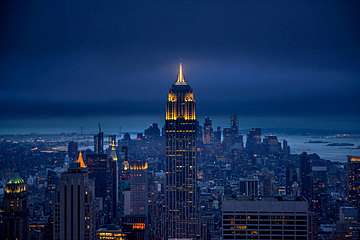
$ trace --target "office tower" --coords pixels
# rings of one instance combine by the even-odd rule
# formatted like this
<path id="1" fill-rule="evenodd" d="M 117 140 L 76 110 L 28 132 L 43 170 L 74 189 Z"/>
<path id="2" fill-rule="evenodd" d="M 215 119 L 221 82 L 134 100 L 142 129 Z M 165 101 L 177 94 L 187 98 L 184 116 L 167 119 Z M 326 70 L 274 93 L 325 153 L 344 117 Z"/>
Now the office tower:
<path id="1" fill-rule="evenodd" d="M 109 145 L 110 151 L 110 157 L 112 161 L 110 163 L 111 173 L 111 177 L 112 179 L 110 184 L 112 188 L 112 191 L 110 195 L 112 196 L 112 214 L 113 222 L 119 215 L 118 211 L 119 197 L 119 166 L 118 162 L 119 158 L 117 152 L 116 140 L 116 136 L 114 134 L 114 136 L 110 138 L 110 147 Z"/>
<path id="2" fill-rule="evenodd" d="M 280 155 L 282 151 L 281 145 L 282 144 L 278 141 L 277 136 L 271 135 L 267 136 L 264 137 L 263 143 L 264 151 L 268 154 Z"/>
<path id="3" fill-rule="evenodd" d="M 100 228 L 96 231 L 96 234 L 97 240 L 127 240 L 127 234 L 123 232 L 123 230 L 120 226 L 112 224 L 108 224 L 110 225 L 105 225 Z"/>
<path id="4" fill-rule="evenodd" d="M 285 140 L 283 140 L 283 151 L 284 155 L 289 155 L 290 153 L 290 146 L 289 146 L 287 141 Z"/>
<path id="5" fill-rule="evenodd" d="M 68 156 L 71 162 L 75 160 L 78 154 L 78 143 L 73 141 L 70 141 L 68 144 L 68 148 L 67 153 L 68 151 Z"/>
<path id="6" fill-rule="evenodd" d="M 239 191 L 241 196 L 256 197 L 257 197 L 260 195 L 259 186 L 259 179 L 257 178 L 250 178 L 244 179 L 246 178 L 241 178 L 239 181 Z"/>
<path id="7" fill-rule="evenodd" d="M 97 154 L 103 154 L 104 152 L 104 133 L 102 132 L 100 124 L 99 125 L 99 130 L 98 134 L 94 135 L 94 153 Z"/>
<path id="8" fill-rule="evenodd" d="M 56 240 L 66 240 L 70 239 L 85 240 L 89 240 L 94 239 L 95 232 L 94 231 L 94 198 L 93 200 L 94 192 L 94 184 L 88 177 L 88 172 L 82 156 L 81 151 L 77 160 L 70 164 L 68 171 L 61 174 L 60 183 L 55 211 L 54 238 Z"/>
<path id="9" fill-rule="evenodd" d="M 214 133 L 214 142 L 216 145 L 220 145 L 221 143 L 221 138 L 222 134 L 221 127 L 218 126 L 215 132 Z"/>
<path id="10" fill-rule="evenodd" d="M 111 154 L 115 156 L 104 154 L 91 154 L 87 155 L 88 166 L 89 176 L 94 182 L 95 186 L 95 196 L 97 203 L 97 213 L 98 215 L 96 224 L 97 226 L 112 223 L 117 214 L 117 192 L 115 189 L 119 181 L 116 181 L 117 167 L 117 160 L 112 160 L 113 158 L 117 159 L 116 150 L 111 150 L 115 147 L 113 146 L 110 147 Z"/>
<path id="11" fill-rule="evenodd" d="M 43 210 L 50 215 L 49 223 L 50 221 L 52 225 L 54 221 L 54 220 L 52 215 L 56 201 L 57 194 L 57 190 L 59 186 L 60 180 L 60 172 L 65 170 L 62 167 L 60 171 L 60 169 L 54 170 L 48 169 L 47 172 L 47 189 L 46 193 L 47 203 L 47 207 Z"/>
<path id="12" fill-rule="evenodd" d="M 261 152 L 261 128 L 254 128 L 250 129 L 247 135 L 246 148 L 250 153 L 257 153 Z"/>
<path id="13" fill-rule="evenodd" d="M 204 124 L 203 139 L 203 143 L 206 144 L 212 144 L 213 142 L 213 135 L 212 120 L 208 117 L 206 117 L 205 120 Z"/>
<path id="14" fill-rule="evenodd" d="M 329 202 L 325 200 L 328 199 L 328 170 L 326 166 L 312 166 L 313 185 L 312 188 L 313 188 L 312 195 L 312 209 L 321 220 L 321 218 L 325 219 L 329 219 L 328 213 L 330 215 Z"/>
<path id="15" fill-rule="evenodd" d="M 0 236 L 2 235 L 3 239 L 11 239 L 26 240 L 27 238 L 28 219 L 27 206 L 27 186 L 22 178 L 17 177 L 8 181 L 5 187 L 4 198 L 4 212 L 2 213 L 3 217 L 3 232 Z"/>
<path id="16" fill-rule="evenodd" d="M 341 206 L 339 210 L 339 220 L 336 225 L 336 230 L 337 234 L 336 239 L 353 240 L 357 239 L 356 240 L 360 239 L 360 225 L 359 210 L 358 208 Z"/>
<path id="17" fill-rule="evenodd" d="M 274 177 L 272 173 L 265 170 L 261 176 L 261 180 L 260 185 L 261 185 L 260 189 L 261 195 L 265 197 L 269 197 L 273 196 L 273 187 Z"/>
<path id="18" fill-rule="evenodd" d="M 165 233 L 165 239 L 195 239 L 199 233 L 199 222 L 197 204 L 197 191 L 196 176 L 197 172 L 196 153 L 196 125 L 195 101 L 193 92 L 191 88 L 185 80 L 182 68 L 180 64 L 177 80 L 172 86 L 168 93 L 165 128 L 166 142 L 166 202 Z"/>
<path id="19" fill-rule="evenodd" d="M 300 177 L 301 195 L 303 196 L 310 202 L 311 202 L 312 196 L 312 189 L 313 185 L 312 180 L 312 168 L 310 156 L 305 152 L 304 152 L 299 155 L 300 173 Z"/>
<path id="20" fill-rule="evenodd" d="M 260 200 L 226 200 L 223 202 L 222 215 L 223 228 L 222 233 L 223 239 L 291 239 L 304 240 L 308 239 L 308 203 L 304 200 L 288 200 L 277 198 L 267 198 Z"/>
<path id="21" fill-rule="evenodd" d="M 236 115 L 232 115 L 231 118 L 231 128 L 232 134 L 235 138 L 238 134 L 239 136 L 239 121 Z"/>
<path id="22" fill-rule="evenodd" d="M 129 163 L 129 168 L 126 174 L 126 180 L 123 181 L 124 186 L 122 191 L 124 199 L 123 200 L 124 206 L 123 204 L 124 213 L 123 222 L 124 230 L 128 235 L 129 239 L 148 239 L 148 196 L 148 177 L 147 173 L 148 169 L 148 162 L 131 160 Z"/>
<path id="23" fill-rule="evenodd" d="M 231 133 L 231 142 L 232 144 L 236 144 L 236 147 L 240 149 L 243 149 L 243 137 L 240 133 L 239 128 L 239 121 L 236 115 L 232 115 L 230 123 Z"/>
<path id="24" fill-rule="evenodd" d="M 232 144 L 232 132 L 231 128 L 223 128 L 223 145 L 225 150 L 228 151 Z"/>
<path id="25" fill-rule="evenodd" d="M 152 139 L 158 139 L 160 136 L 160 130 L 157 123 L 154 123 L 146 129 L 145 130 L 144 132 L 145 138 Z"/>
<path id="26" fill-rule="evenodd" d="M 148 190 L 147 188 L 148 184 L 147 177 L 148 163 L 141 161 L 131 161 L 130 165 L 129 174 L 130 199 L 130 204 L 129 215 L 142 215 L 147 216 L 147 211 L 148 207 L 147 206 Z"/>
<path id="27" fill-rule="evenodd" d="M 196 146 L 202 146 L 203 142 L 203 129 L 201 125 L 200 125 L 198 121 L 196 121 Z"/>
<path id="28" fill-rule="evenodd" d="M 137 133 L 136 138 L 136 140 L 143 140 L 144 136 L 143 133 Z"/>
<path id="29" fill-rule="evenodd" d="M 359 208 L 360 208 L 360 157 L 358 156 L 348 156 L 347 172 L 348 178 L 348 200 L 352 206 Z"/>

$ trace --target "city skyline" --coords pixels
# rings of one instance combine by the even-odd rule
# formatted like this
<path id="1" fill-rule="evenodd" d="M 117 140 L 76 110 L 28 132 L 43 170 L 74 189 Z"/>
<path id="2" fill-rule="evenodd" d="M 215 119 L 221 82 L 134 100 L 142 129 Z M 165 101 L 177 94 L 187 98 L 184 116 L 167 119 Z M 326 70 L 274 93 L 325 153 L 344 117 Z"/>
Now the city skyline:
<path id="1" fill-rule="evenodd" d="M 358 1 L 331 1 L 245 0 L 203 1 L 189 0 L 169 1 L 165 0 L 53 1 L 39 0 L 26 2 L 5 0 L 0 3 L 0 175 L 0 239 L 35 240 L 250 240 L 260 239 L 305 240 L 360 240 L 360 103 L 357 99 L 360 87 L 360 41 Z"/>

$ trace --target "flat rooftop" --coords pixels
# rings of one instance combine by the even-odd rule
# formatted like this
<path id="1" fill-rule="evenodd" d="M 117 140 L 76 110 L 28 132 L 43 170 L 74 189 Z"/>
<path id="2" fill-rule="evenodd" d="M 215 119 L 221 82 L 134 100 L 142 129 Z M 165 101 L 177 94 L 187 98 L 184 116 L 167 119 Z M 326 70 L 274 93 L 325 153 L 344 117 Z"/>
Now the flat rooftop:
<path id="1" fill-rule="evenodd" d="M 308 203 L 304 200 L 301 201 L 297 200 L 281 200 L 274 198 L 268 198 L 266 199 L 259 200 L 235 199 L 223 200 L 222 208 L 223 212 L 232 212 L 236 211 L 241 212 L 281 212 L 285 213 L 302 212 L 308 212 Z"/>

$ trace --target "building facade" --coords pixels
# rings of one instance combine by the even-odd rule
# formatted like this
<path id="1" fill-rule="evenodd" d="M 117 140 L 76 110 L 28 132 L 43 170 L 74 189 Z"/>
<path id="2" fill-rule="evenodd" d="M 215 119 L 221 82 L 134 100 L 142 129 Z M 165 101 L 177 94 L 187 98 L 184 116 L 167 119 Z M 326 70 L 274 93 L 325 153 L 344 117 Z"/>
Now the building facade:
<path id="1" fill-rule="evenodd" d="M 360 157 L 358 156 L 348 156 L 348 199 L 351 204 L 356 208 L 360 208 Z"/>
<path id="2" fill-rule="evenodd" d="M 80 151 L 79 157 L 76 162 L 73 162 L 70 166 L 68 171 L 61 174 L 60 184 L 57 202 L 55 206 L 55 210 L 54 239 L 59 240 L 77 239 L 78 240 L 91 240 L 95 238 L 95 234 L 94 227 L 95 223 L 94 218 L 94 183 L 88 177 L 88 173 Z"/>
<path id="3" fill-rule="evenodd" d="M 222 233 L 223 239 L 283 239 L 308 240 L 308 224 L 309 220 L 308 211 L 308 205 L 306 201 L 302 200 L 289 200 L 270 198 L 269 199 L 257 200 L 226 200 L 223 202 L 222 217 L 223 228 Z"/>

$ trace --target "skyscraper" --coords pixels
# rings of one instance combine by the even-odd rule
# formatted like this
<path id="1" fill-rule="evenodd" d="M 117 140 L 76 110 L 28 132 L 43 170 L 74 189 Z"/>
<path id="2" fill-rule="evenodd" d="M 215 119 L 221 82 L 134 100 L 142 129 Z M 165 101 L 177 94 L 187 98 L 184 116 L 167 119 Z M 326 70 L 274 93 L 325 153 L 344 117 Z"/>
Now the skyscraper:
<path id="1" fill-rule="evenodd" d="M 27 239 L 27 229 L 28 225 L 27 218 L 28 220 L 27 207 L 27 187 L 23 179 L 19 177 L 17 177 L 8 181 L 5 187 L 4 204 L 4 231 L 3 236 L 0 234 L 4 239 L 14 239 L 23 240 Z"/>
<path id="2" fill-rule="evenodd" d="M 348 199 L 351 204 L 355 207 L 360 208 L 360 157 L 358 156 L 348 156 Z"/>
<path id="3" fill-rule="evenodd" d="M 206 144 L 212 144 L 213 142 L 213 135 L 212 120 L 208 117 L 205 118 L 204 126 L 203 143 Z"/>
<path id="4" fill-rule="evenodd" d="M 303 153 L 299 155 L 300 173 L 301 193 L 301 195 L 305 197 L 311 203 L 313 182 L 312 173 L 312 168 L 310 156 L 305 152 L 303 152 Z"/>
<path id="5" fill-rule="evenodd" d="M 88 240 L 94 239 L 95 232 L 94 231 L 94 215 L 93 210 L 94 202 L 93 198 L 94 194 L 94 184 L 88 177 L 87 169 L 82 156 L 81 151 L 77 160 L 71 164 L 68 171 L 61 174 L 60 186 L 59 189 L 57 202 L 55 210 L 54 239 L 61 240 L 69 239 Z"/>
<path id="6" fill-rule="evenodd" d="M 95 154 L 103 154 L 104 152 L 104 133 L 102 132 L 100 124 L 99 125 L 99 130 L 98 134 L 94 135 L 94 150 Z"/>
<path id="7" fill-rule="evenodd" d="M 73 141 L 70 141 L 68 144 L 68 155 L 71 161 L 74 161 L 76 159 L 78 152 L 78 143 Z"/>
<path id="8" fill-rule="evenodd" d="M 132 160 L 129 164 L 127 183 L 128 188 L 123 190 L 124 198 L 124 212 L 123 225 L 129 233 L 129 239 L 140 239 L 144 240 L 148 239 L 147 233 L 149 229 L 148 228 L 148 177 L 147 173 L 148 167 L 148 163 L 144 161 Z"/>
<path id="9" fill-rule="evenodd" d="M 261 151 L 261 128 L 253 128 L 248 132 L 247 136 L 246 145 L 247 150 L 251 153 L 257 153 Z"/>
<path id="10" fill-rule="evenodd" d="M 196 175 L 197 171 L 196 162 L 196 127 L 197 123 L 195 109 L 195 101 L 192 89 L 185 80 L 181 64 L 180 63 L 177 79 L 168 92 L 168 96 L 166 112 L 165 132 L 166 138 L 166 211 L 165 224 L 165 239 L 195 239 L 199 234 L 198 225 L 197 194 Z"/>

